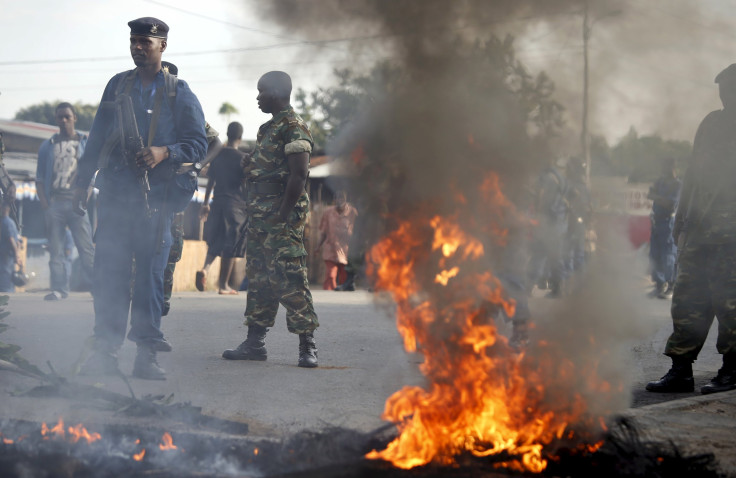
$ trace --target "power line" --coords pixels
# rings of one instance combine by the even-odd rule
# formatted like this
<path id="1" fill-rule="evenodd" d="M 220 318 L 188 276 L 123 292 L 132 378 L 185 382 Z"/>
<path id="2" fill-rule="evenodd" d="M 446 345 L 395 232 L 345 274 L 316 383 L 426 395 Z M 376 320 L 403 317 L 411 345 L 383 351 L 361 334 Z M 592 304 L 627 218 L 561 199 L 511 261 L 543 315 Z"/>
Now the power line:
<path id="1" fill-rule="evenodd" d="M 293 40 L 295 39 L 271 32 L 245 26 L 211 17 L 187 10 L 168 4 L 154 0 L 143 0 L 145 1 L 190 15 L 218 23 L 241 29 L 253 32 L 267 35 L 282 39 Z"/>
<path id="2" fill-rule="evenodd" d="M 296 40 L 284 43 L 240 48 L 174 53 L 169 53 L 168 56 L 191 56 L 218 53 L 235 53 L 291 47 L 299 45 L 305 45 L 319 47 L 336 43 L 373 40 L 397 37 L 424 35 L 425 31 L 420 32 L 392 33 L 385 33 L 321 40 Z M 62 59 L 30 60 L 21 60 L 0 62 L 0 66 L 65 63 L 109 61 L 116 61 L 129 58 L 118 56 L 113 57 L 72 58 Z M 494 24 L 513 23 L 554 16 L 570 14 L 561 12 L 557 14 L 540 15 L 530 15 L 517 19 L 494 20 L 477 25 L 466 25 L 459 27 L 439 26 L 431 30 L 443 29 L 453 31 L 464 30 L 470 28 L 478 28 Z M 208 17 L 202 17 L 215 21 L 221 21 Z M 199 14 L 186 12 L 195 15 Z"/>
<path id="3" fill-rule="evenodd" d="M 117 56 L 115 57 L 72 58 L 62 59 L 40 60 L 6 61 L 7 62 L 0 62 L 0 66 L 40 64 L 49 64 L 68 63 L 87 62 L 110 61 L 129 60 L 130 56 Z M 288 47 L 300 44 L 301 42 L 286 43 L 242 48 L 199 51 L 192 52 L 168 53 L 167 57 L 178 56 L 193 56 L 220 53 L 236 53 L 250 51 L 266 50 L 270 49 Z"/>

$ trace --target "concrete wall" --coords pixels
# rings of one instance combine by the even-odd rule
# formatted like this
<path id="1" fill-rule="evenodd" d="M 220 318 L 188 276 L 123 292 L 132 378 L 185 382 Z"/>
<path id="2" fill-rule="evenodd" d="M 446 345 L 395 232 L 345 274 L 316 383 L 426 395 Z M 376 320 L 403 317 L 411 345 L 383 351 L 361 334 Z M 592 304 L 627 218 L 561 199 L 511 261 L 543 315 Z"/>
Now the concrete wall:
<path id="1" fill-rule="evenodd" d="M 173 292 L 188 291 L 196 291 L 195 280 L 196 272 L 201 269 L 204 263 L 207 251 L 207 245 L 205 241 L 193 240 L 185 240 L 181 259 L 177 264 L 174 275 Z M 214 259 L 207 278 L 207 291 L 217 291 L 218 287 L 218 280 L 220 265 L 220 257 Z M 230 286 L 234 289 L 238 289 L 245 275 L 245 258 L 237 260 L 231 277 Z"/>

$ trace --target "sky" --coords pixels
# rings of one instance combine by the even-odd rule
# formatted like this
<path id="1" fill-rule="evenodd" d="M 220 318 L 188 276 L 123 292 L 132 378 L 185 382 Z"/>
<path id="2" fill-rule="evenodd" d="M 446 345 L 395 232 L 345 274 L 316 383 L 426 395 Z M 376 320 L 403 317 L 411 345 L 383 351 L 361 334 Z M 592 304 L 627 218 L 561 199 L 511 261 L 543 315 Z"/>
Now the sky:
<path id="1" fill-rule="evenodd" d="M 207 120 L 224 136 L 228 121 L 240 121 L 244 126 L 246 139 L 255 137 L 258 127 L 270 118 L 256 108 L 257 81 L 261 74 L 274 69 L 289 71 L 295 85 L 314 88 L 331 80 L 333 67 L 340 66 L 340 60 L 307 60 L 297 47 L 300 40 L 288 37 L 274 25 L 267 25 L 254 16 L 249 3 L 241 0 L 175 1 L 124 0 L 69 0 L 63 1 L 29 0 L 17 2 L 3 2 L 0 29 L 5 40 L 0 43 L 0 118 L 11 120 L 19 109 L 42 101 L 99 102 L 106 83 L 114 74 L 134 67 L 128 48 L 129 28 L 126 22 L 144 16 L 153 16 L 166 22 L 170 28 L 168 46 L 162 58 L 178 65 L 180 78 L 185 79 L 201 102 Z M 233 105 L 241 112 L 225 119 L 217 113 L 225 101 Z M 348 59 L 342 59 L 344 65 L 350 64 Z"/>
<path id="2" fill-rule="evenodd" d="M 205 2 L 188 0 L 70 0 L 64 1 L 30 0 L 4 3 L 0 23 L 4 41 L 0 43 L 0 118 L 11 119 L 19 109 L 43 101 L 98 102 L 105 84 L 113 74 L 133 67 L 128 48 L 128 21 L 143 16 L 155 16 L 170 25 L 168 46 L 163 58 L 179 66 L 179 76 L 188 82 L 199 98 L 208 121 L 223 134 L 229 120 L 243 123 L 246 139 L 254 139 L 258 126 L 270 118 L 257 109 L 255 84 L 262 73 L 277 69 L 289 72 L 295 86 L 310 91 L 333 84 L 333 68 L 367 68 L 383 55 L 378 45 L 373 49 L 370 40 L 340 41 L 318 45 L 309 42 L 317 38 L 328 40 L 350 37 L 350 32 L 340 28 L 303 34 L 291 33 L 262 14 L 263 4 L 273 0 L 209 0 Z M 721 0 L 603 0 L 592 20 L 590 46 L 590 130 L 614 143 L 633 126 L 640 134 L 659 134 L 668 139 L 691 140 L 702 116 L 721 106 L 713 79 L 722 68 L 736 60 L 736 2 Z M 582 107 L 582 15 L 575 8 L 544 17 L 530 15 L 496 24 L 497 31 L 515 35 L 518 56 L 532 72 L 547 71 L 556 84 L 557 97 L 567 108 L 568 127 L 572 136 L 579 130 Z M 224 101 L 234 105 L 240 112 L 228 118 L 217 114 Z M 354 48 L 359 41 L 364 48 Z"/>

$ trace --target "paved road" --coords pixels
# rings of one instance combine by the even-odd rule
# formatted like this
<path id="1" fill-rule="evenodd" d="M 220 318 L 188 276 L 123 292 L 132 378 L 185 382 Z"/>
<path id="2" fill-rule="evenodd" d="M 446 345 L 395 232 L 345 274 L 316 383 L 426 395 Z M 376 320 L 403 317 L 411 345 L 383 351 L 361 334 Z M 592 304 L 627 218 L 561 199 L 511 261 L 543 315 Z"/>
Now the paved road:
<path id="1" fill-rule="evenodd" d="M 175 294 L 171 315 L 164 319 L 164 331 L 174 346 L 174 352 L 160 355 L 160 364 L 170 372 L 165 383 L 129 379 L 136 394 L 174 394 L 174 400 L 202 406 L 204 413 L 223 418 L 248 422 L 252 435 L 277 437 L 299 430 L 334 425 L 369 431 L 384 424 L 380 417 L 386 398 L 403 386 L 424 383 L 417 369 L 422 356 L 404 352 L 388 306 L 378 306 L 368 292 L 332 292 L 317 290 L 313 292 L 321 326 L 315 335 L 319 349 L 320 368 L 314 369 L 297 368 L 298 338 L 287 332 L 283 309 L 267 338 L 268 362 L 232 362 L 221 359 L 221 351 L 243 341 L 246 330 L 242 323 L 245 296 L 219 296 L 212 292 Z M 13 327 L 1 336 L 3 341 L 21 345 L 24 357 L 44 368 L 48 360 L 61 375 L 69 373 L 92 329 L 92 301 L 89 294 L 73 293 L 68 299 L 55 303 L 43 302 L 44 291 L 39 291 L 12 295 L 8 309 L 12 313 L 5 321 Z M 639 289 L 640 294 L 626 305 L 638 315 L 625 320 L 641 324 L 641 334 L 622 346 L 621 366 L 628 369 L 633 384 L 629 406 L 642 409 L 641 417 L 665 417 L 682 408 L 664 408 L 656 404 L 684 398 L 705 403 L 698 393 L 673 395 L 647 393 L 642 390 L 645 382 L 660 376 L 668 369 L 669 361 L 661 353 L 670 328 L 668 301 L 644 298 L 645 290 Z M 35 385 L 35 381 L 0 371 L 0 418 L 20 418 L 51 422 L 61 415 L 74 422 L 131 422 L 127 419 L 87 406 L 82 407 L 64 400 L 9 396 L 10 392 L 27 389 Z M 714 346 L 715 334 L 713 330 L 699 361 L 695 364 L 696 382 L 699 387 L 714 374 L 721 363 Z M 117 378 L 95 379 L 79 377 L 80 381 L 121 393 L 127 393 L 125 385 Z M 537 295 L 532 301 L 532 311 L 539 317 L 559 306 L 560 302 Z M 135 350 L 133 343 L 125 343 L 120 355 L 121 368 L 126 374 L 131 371 Z M 722 424 L 736 425 L 736 405 L 720 416 Z M 694 417 L 686 435 L 695 442 L 699 417 Z M 734 445 L 730 444 L 720 452 L 736 456 Z M 660 408 L 649 412 L 648 404 Z"/>
<path id="2" fill-rule="evenodd" d="M 343 293 L 317 290 L 313 292 L 321 324 L 316 334 L 319 351 L 320 367 L 314 371 L 295 367 L 298 353 L 298 338 L 286 331 L 283 309 L 267 338 L 269 359 L 266 363 L 231 362 L 220 359 L 221 350 L 238 345 L 244 338 L 246 330 L 242 323 L 245 296 L 219 296 L 212 292 L 175 294 L 171 315 L 163 319 L 165 332 L 176 348 L 171 354 L 159 354 L 161 365 L 170 372 L 167 382 L 150 382 L 133 379 L 134 388 L 142 393 L 174 393 L 177 400 L 190 401 L 219 416 L 304 426 L 326 423 L 362 428 L 380 425 L 379 416 L 386 398 L 403 385 L 423 383 L 416 367 L 422 357 L 405 353 L 389 310 L 376 305 L 371 294 L 362 291 Z M 47 360 L 62 374 L 69 372 L 92 328 L 92 302 L 88 293 L 73 293 L 67 300 L 51 303 L 42 301 L 43 291 L 12 295 L 8 310 L 12 313 L 5 321 L 13 327 L 1 337 L 4 341 L 21 345 L 23 354 L 34 363 L 44 367 Z M 660 353 L 671 328 L 668 301 L 638 298 L 635 306 L 645 334 L 625 347 L 630 356 L 621 358 L 631 361 L 632 381 L 631 407 L 637 407 L 683 397 L 643 392 L 644 382 L 660 377 L 667 369 L 670 361 Z M 697 384 L 706 383 L 720 364 L 720 356 L 715 353 L 715 329 L 711 334 L 695 369 Z M 121 352 L 121 370 L 130 373 L 135 352 L 134 344 L 126 342 Z M 542 317 L 556 302 L 538 295 L 531 303 L 535 314 Z M 125 391 L 124 385 L 113 379 L 106 384 L 114 390 Z"/>
<path id="3" fill-rule="evenodd" d="M 267 338 L 269 357 L 267 362 L 224 361 L 221 357 L 222 350 L 236 346 L 245 338 L 246 328 L 242 325 L 245 296 L 219 296 L 214 293 L 183 293 L 174 296 L 171 315 L 164 318 L 164 331 L 174 346 L 174 352 L 159 355 L 161 365 L 170 372 L 166 382 L 152 382 L 130 378 L 137 395 L 173 393 L 176 401 L 202 406 L 204 412 L 224 418 L 247 421 L 254 433 L 268 435 L 296 429 L 319 427 L 328 424 L 368 430 L 381 425 L 380 414 L 387 396 L 405 384 L 422 383 L 416 367 L 421 357 L 408 355 L 402 350 L 401 341 L 392 320 L 373 306 L 371 295 L 364 292 L 345 293 L 313 291 L 321 325 L 316 335 L 319 352 L 320 368 L 304 369 L 296 367 L 298 355 L 298 337 L 287 332 L 283 309 Z M 49 360 L 60 374 L 69 374 L 92 329 L 92 302 L 89 294 L 75 293 L 64 301 L 49 303 L 42 300 L 43 292 L 12 295 L 8 309 L 12 313 L 5 321 L 13 327 L 2 336 L 3 341 L 22 345 L 22 355 L 41 367 Z M 3 397 L 0 413 L 48 421 L 54 419 L 56 413 L 38 406 L 33 400 Z M 120 354 L 120 365 L 123 372 L 130 374 L 135 353 L 135 345 L 126 341 Z M 115 378 L 92 379 L 77 377 L 82 381 L 104 385 L 106 389 L 127 394 L 123 381 Z M 2 392 L 33 384 L 32 380 L 9 378 L 2 375 Z"/>

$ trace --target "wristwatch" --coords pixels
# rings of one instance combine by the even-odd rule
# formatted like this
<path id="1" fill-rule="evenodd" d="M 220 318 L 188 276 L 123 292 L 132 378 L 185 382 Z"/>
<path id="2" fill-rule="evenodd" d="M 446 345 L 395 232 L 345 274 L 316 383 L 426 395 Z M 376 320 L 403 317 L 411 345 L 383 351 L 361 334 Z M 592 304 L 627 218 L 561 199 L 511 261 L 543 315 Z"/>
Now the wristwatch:
<path id="1" fill-rule="evenodd" d="M 198 174 L 201 172 L 202 168 L 202 163 L 198 161 L 192 164 L 192 169 Z"/>

